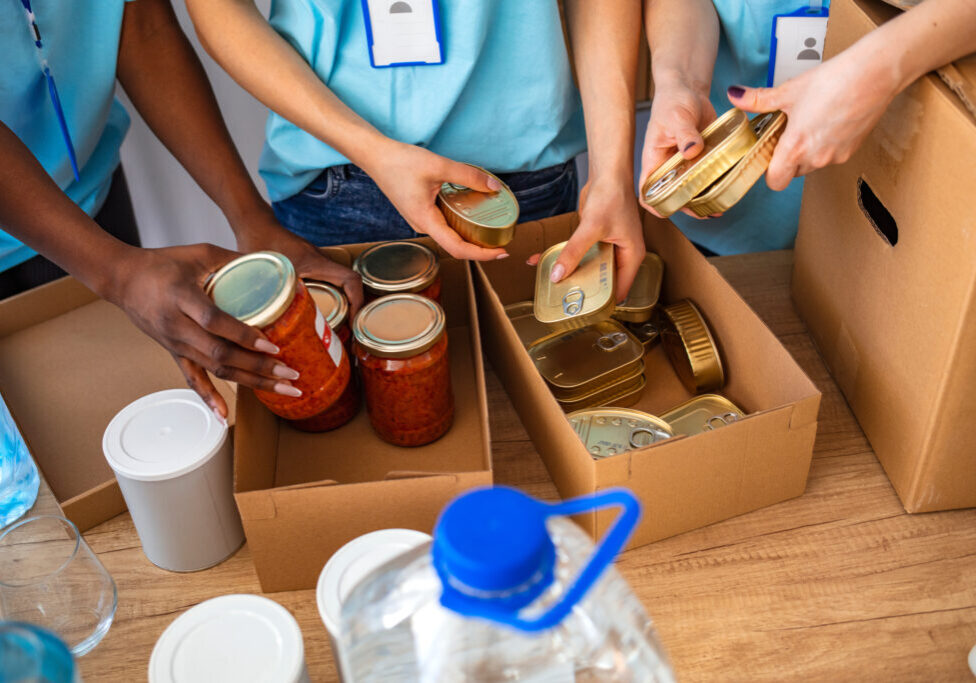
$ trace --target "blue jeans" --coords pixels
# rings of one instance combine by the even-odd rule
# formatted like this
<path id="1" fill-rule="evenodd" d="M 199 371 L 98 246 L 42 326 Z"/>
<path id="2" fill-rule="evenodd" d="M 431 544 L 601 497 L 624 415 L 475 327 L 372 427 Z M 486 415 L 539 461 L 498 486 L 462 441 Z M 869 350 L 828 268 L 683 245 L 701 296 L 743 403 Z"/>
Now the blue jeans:
<path id="1" fill-rule="evenodd" d="M 369 176 L 355 165 L 347 164 L 326 169 L 300 193 L 273 204 L 275 215 L 285 227 L 317 246 L 325 246 L 408 238 L 417 236 Z M 520 222 L 540 219 L 576 210 L 578 198 L 577 177 L 574 160 L 533 172 L 498 174 L 515 194 L 520 206 Z"/>

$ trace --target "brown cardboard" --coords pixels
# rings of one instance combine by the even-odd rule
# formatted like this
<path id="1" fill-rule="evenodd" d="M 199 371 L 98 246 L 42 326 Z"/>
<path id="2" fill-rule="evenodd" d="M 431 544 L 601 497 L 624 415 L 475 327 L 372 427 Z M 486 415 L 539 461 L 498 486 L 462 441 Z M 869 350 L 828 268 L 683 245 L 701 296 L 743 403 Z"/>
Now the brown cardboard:
<path id="1" fill-rule="evenodd" d="M 815 437 L 820 394 L 775 337 L 720 275 L 671 223 L 645 215 L 644 235 L 648 246 L 665 261 L 663 301 L 691 298 L 701 308 L 720 344 L 729 383 L 722 392 L 750 414 L 741 421 L 702 435 L 676 438 L 609 458 L 595 461 L 584 448 L 524 350 L 502 306 L 533 297 L 535 269 L 524 264 L 527 257 L 569 237 L 579 220 L 574 213 L 519 225 L 507 260 L 476 264 L 475 273 L 486 351 L 563 498 L 620 486 L 630 488 L 642 499 L 644 517 L 629 546 L 638 546 L 803 494 Z M 660 346 L 646 355 L 647 388 L 634 408 L 658 414 L 689 398 Z M 617 514 L 609 510 L 582 521 L 592 535 L 599 535 Z"/>
<path id="2" fill-rule="evenodd" d="M 928 74 L 898 96 L 849 162 L 820 170 L 806 179 L 795 256 L 793 297 L 824 359 L 858 419 L 908 512 L 919 512 L 976 506 L 976 434 L 967 425 L 976 379 L 976 216 L 972 205 L 976 183 L 976 126 L 965 106 L 937 76 Z M 869 0 L 838 0 L 832 4 L 825 46 L 826 58 L 842 50 L 896 13 L 891 7 Z M 866 182 L 897 223 L 898 241 L 891 247 L 868 216 L 860 179 Z M 965 59 L 955 64 L 965 77 L 976 83 L 976 62 Z"/>
<path id="3" fill-rule="evenodd" d="M 332 432 L 312 434 L 296 431 L 270 413 L 249 390 L 242 389 L 238 398 L 235 446 L 235 495 L 258 576 L 264 592 L 313 588 L 326 561 L 344 543 L 367 532 L 386 527 L 410 528 L 430 533 L 441 510 L 453 497 L 472 487 L 491 484 L 490 438 L 487 417 L 487 404 L 477 315 L 469 267 L 441 253 L 442 301 L 447 315 L 452 378 L 455 401 L 455 421 L 449 433 L 433 443 L 419 448 L 402 448 L 382 442 L 371 429 L 365 407 L 351 423 Z M 346 264 L 367 245 L 356 245 L 345 248 L 325 250 L 333 259 Z"/>
<path id="4" fill-rule="evenodd" d="M 126 510 L 113 473 L 104 458 L 101 445 L 103 431 L 116 412 L 143 395 L 164 389 L 184 387 L 186 382 L 169 353 L 135 327 L 120 309 L 102 300 L 73 278 L 65 278 L 0 302 L 0 391 L 19 425 L 33 455 L 67 517 L 84 531 Z M 225 383 L 218 383 L 233 410 L 233 394 Z"/>

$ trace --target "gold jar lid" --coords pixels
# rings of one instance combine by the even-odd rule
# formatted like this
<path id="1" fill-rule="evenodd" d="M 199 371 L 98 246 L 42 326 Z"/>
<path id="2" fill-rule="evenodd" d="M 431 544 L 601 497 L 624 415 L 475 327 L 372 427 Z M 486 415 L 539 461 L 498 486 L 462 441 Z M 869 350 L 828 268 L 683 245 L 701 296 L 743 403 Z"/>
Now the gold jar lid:
<path id="1" fill-rule="evenodd" d="M 245 324 L 260 328 L 270 325 L 287 310 L 295 296 L 297 279 L 293 264 L 283 255 L 269 250 L 245 255 L 231 261 L 211 275 L 206 284 L 205 291 L 213 300 L 217 307 Z"/>
<path id="2" fill-rule="evenodd" d="M 613 245 L 603 242 L 596 242 L 586 253 L 575 271 L 556 284 L 550 280 L 551 272 L 567 242 L 562 242 L 547 249 L 541 256 L 537 267 L 534 306 L 535 317 L 540 321 L 564 329 L 579 327 L 609 318 L 613 310 L 615 277 Z"/>
<path id="3" fill-rule="evenodd" d="M 674 434 L 691 436 L 713 430 L 739 420 L 743 418 L 744 414 L 741 409 L 725 397 L 714 394 L 704 394 L 695 397 L 669 410 L 661 415 L 661 419 L 669 424 Z"/>
<path id="4" fill-rule="evenodd" d="M 431 249 L 420 243 L 411 241 L 391 241 L 377 244 L 362 251 L 353 263 L 353 269 L 360 274 L 365 287 L 380 293 L 419 292 L 426 288 L 437 278 L 439 271 L 439 264 L 437 256 Z"/>
<path id="5" fill-rule="evenodd" d="M 657 304 L 663 279 L 664 263 L 656 253 L 648 252 L 638 269 L 635 279 L 624 302 L 616 305 L 612 316 L 620 321 L 637 323 L 649 321 Z"/>
<path id="6" fill-rule="evenodd" d="M 437 195 L 437 203 L 445 217 L 446 222 L 466 241 L 487 248 L 501 247 L 509 243 L 513 237 L 520 210 L 518 202 L 514 194 L 504 182 L 484 169 L 474 166 L 499 182 L 501 189 L 495 192 L 485 193 L 452 183 L 444 183 Z"/>
<path id="7" fill-rule="evenodd" d="M 697 307 L 689 300 L 683 300 L 662 309 L 662 341 L 678 377 L 690 392 L 697 393 L 717 390 L 724 385 L 724 373 L 718 349 L 707 323 Z"/>
<path id="8" fill-rule="evenodd" d="M 416 356 L 433 347 L 445 333 L 446 318 L 443 309 L 433 300 L 414 294 L 392 294 L 375 300 L 363 307 L 354 319 L 353 332 L 355 339 L 373 355 L 386 358 L 404 358 Z"/>
<path id="9" fill-rule="evenodd" d="M 598 459 L 641 448 L 673 437 L 671 427 L 662 419 L 644 412 L 625 408 L 614 407 L 584 409 L 567 415 L 568 420 L 590 454 Z"/>
<path id="10" fill-rule="evenodd" d="M 701 194 L 690 201 L 687 206 L 698 216 L 705 217 L 726 211 L 734 206 L 762 176 L 768 167 L 778 140 L 785 127 L 787 118 L 783 112 L 777 111 L 758 115 L 749 123 L 758 139 L 744 157 Z"/>
<path id="11" fill-rule="evenodd" d="M 645 202 L 664 217 L 668 217 L 680 209 L 728 170 L 745 155 L 757 139 L 744 111 L 734 108 L 726 112 L 701 132 L 705 145 L 701 153 L 692 159 L 685 159 L 680 152 L 674 155 L 651 173 L 642 184 L 641 192 Z"/>
<path id="12" fill-rule="evenodd" d="M 507 316 L 511 322 L 520 341 L 525 348 L 529 349 L 537 343 L 548 337 L 559 333 L 559 330 L 536 319 L 533 311 L 534 305 L 532 301 L 523 301 L 507 305 L 504 309 Z"/>
<path id="13" fill-rule="evenodd" d="M 349 308 L 348 302 L 344 294 L 333 286 L 327 283 L 315 281 L 305 281 L 305 285 L 316 304 L 332 330 L 336 330 L 347 320 Z"/>
<path id="14" fill-rule="evenodd" d="M 557 398 L 571 398 L 587 394 L 632 373 L 635 367 L 643 362 L 643 346 L 616 321 L 608 320 L 554 335 L 533 346 L 529 351 L 529 356 Z"/>
<path id="15" fill-rule="evenodd" d="M 643 346 L 646 352 L 660 343 L 660 327 L 654 320 L 638 323 L 624 323 L 627 329 Z"/>

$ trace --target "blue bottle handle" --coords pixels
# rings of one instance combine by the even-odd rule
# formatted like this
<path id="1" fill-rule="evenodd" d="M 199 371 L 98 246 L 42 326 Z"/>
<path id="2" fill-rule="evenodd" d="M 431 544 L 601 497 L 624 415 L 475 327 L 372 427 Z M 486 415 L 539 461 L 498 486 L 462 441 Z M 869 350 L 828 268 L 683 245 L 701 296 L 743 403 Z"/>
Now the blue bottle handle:
<path id="1" fill-rule="evenodd" d="M 610 489 L 596 495 L 577 498 L 554 504 L 542 504 L 549 508 L 544 517 L 569 516 L 608 507 L 620 507 L 622 511 L 613 525 L 596 548 L 594 553 L 573 584 L 558 602 L 547 611 L 535 618 L 529 620 L 518 617 L 518 613 L 500 609 L 488 603 L 449 604 L 455 602 L 446 596 L 445 606 L 465 614 L 484 618 L 507 625 L 524 632 L 539 632 L 556 626 L 566 617 L 613 562 L 630 537 L 640 518 L 640 505 L 638 499 L 628 489 Z"/>

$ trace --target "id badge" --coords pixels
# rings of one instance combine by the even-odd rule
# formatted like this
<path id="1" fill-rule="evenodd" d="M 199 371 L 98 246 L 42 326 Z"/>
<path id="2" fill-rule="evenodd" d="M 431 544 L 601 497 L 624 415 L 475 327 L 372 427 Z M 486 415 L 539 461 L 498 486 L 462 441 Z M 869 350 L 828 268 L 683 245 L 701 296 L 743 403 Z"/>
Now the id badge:
<path id="1" fill-rule="evenodd" d="M 818 65 L 822 62 L 823 47 L 827 24 L 829 7 L 824 5 L 818 7 L 812 3 L 791 13 L 775 15 L 773 19 L 767 86 L 773 87 L 802 74 Z"/>
<path id="2" fill-rule="evenodd" d="M 375 68 L 437 64 L 444 63 L 443 55 L 440 20 L 437 4 L 438 0 L 361 0 L 368 48 L 371 65 Z"/>

